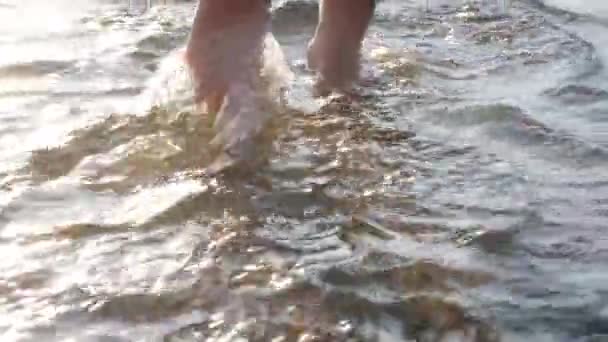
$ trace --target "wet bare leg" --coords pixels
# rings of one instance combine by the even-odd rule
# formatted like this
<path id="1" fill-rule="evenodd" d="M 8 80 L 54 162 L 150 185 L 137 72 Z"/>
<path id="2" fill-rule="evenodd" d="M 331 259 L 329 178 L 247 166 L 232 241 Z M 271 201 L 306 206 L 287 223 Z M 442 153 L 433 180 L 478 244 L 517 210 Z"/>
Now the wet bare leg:
<path id="1" fill-rule="evenodd" d="M 199 0 L 197 10 L 185 54 L 186 61 L 190 68 L 193 78 L 195 90 L 195 100 L 198 105 L 206 105 L 208 112 L 215 114 L 220 111 L 224 101 L 224 97 L 230 85 L 239 81 L 251 66 L 250 63 L 263 39 L 264 35 L 268 29 L 269 16 L 267 0 Z"/>
<path id="2" fill-rule="evenodd" d="M 358 80 L 360 71 L 360 58 L 361 46 L 374 12 L 375 0 L 320 0 L 320 15 L 315 34 L 309 45 L 308 52 L 308 66 L 319 74 L 316 89 L 317 95 L 324 96 L 333 91 L 348 92 L 353 84 Z"/>
<path id="3" fill-rule="evenodd" d="M 207 147 L 219 151 L 216 159 L 207 167 L 207 171 L 213 173 L 220 172 L 229 167 L 237 165 L 256 156 L 255 144 L 251 143 L 263 127 L 268 115 L 263 109 L 257 90 L 263 58 L 264 40 L 270 29 L 270 13 L 268 0 L 199 0 L 191 34 L 186 49 L 185 58 L 191 72 L 194 85 L 195 101 L 214 120 L 213 127 L 215 135 Z"/>

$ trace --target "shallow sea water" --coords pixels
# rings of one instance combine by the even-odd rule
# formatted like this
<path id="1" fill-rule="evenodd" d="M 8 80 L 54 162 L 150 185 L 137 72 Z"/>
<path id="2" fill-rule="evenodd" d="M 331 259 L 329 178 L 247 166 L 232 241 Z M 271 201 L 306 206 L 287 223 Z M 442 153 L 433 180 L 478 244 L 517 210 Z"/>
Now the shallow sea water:
<path id="1" fill-rule="evenodd" d="M 189 95 L 174 55 L 186 41 L 193 12 L 193 2 L 156 3 L 149 11 L 138 11 L 123 1 L 0 1 L 0 315 L 1 341 L 367 341 L 608 341 L 608 84 L 606 80 L 608 7 L 601 1 L 485 1 L 468 5 L 457 1 L 381 0 L 365 46 L 364 80 L 358 101 L 311 98 L 311 76 L 305 69 L 304 50 L 316 22 L 316 4 L 308 1 L 284 1 L 274 4 L 273 31 L 295 76 L 285 103 L 276 105 L 277 117 L 260 147 L 261 165 L 212 178 L 200 172 L 211 160 L 209 130 L 187 105 Z"/>

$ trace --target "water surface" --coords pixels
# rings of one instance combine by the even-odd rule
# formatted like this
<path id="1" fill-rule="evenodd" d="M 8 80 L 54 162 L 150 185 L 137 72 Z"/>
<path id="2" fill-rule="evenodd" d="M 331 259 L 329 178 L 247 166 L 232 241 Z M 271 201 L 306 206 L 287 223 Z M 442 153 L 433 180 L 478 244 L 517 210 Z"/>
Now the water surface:
<path id="1" fill-rule="evenodd" d="M 358 101 L 310 98 L 311 76 L 304 66 L 304 48 L 314 29 L 317 9 L 311 1 L 285 1 L 274 4 L 274 32 L 296 77 L 285 106 L 277 105 L 277 118 L 260 147 L 260 166 L 213 179 L 200 172 L 213 158 L 206 146 L 211 134 L 201 117 L 191 112 L 174 54 L 186 41 L 193 12 L 192 2 L 156 6 L 145 13 L 130 12 L 126 2 L 105 0 L 83 2 L 63 1 L 5 0 L 0 5 L 0 282 L 0 335 L 3 341 L 600 341 L 608 340 L 608 240 L 605 233 L 608 214 L 608 85 L 606 76 L 608 7 L 601 1 L 514 1 L 466 5 L 459 2 L 381 1 L 365 47 L 364 83 Z"/>

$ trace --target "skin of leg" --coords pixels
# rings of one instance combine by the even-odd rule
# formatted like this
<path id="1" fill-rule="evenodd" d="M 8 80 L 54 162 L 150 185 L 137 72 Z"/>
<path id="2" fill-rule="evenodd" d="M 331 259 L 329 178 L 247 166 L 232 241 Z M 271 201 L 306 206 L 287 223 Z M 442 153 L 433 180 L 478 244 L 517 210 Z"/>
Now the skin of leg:
<path id="1" fill-rule="evenodd" d="M 270 30 L 270 8 L 268 0 L 199 0 L 190 35 L 183 57 L 191 72 L 194 89 L 195 104 L 200 105 L 213 121 L 214 136 L 207 145 L 211 150 L 218 153 L 215 159 L 207 168 L 207 172 L 216 173 L 256 156 L 256 149 L 253 140 L 264 126 L 267 115 L 257 94 L 263 64 L 265 40 Z"/>
<path id="2" fill-rule="evenodd" d="M 209 112 L 214 114 L 219 112 L 224 104 L 224 100 L 226 93 L 225 87 L 217 91 L 212 93 L 208 95 L 205 101 Z"/>
<path id="3" fill-rule="evenodd" d="M 231 83 L 235 82 L 247 72 L 247 61 L 243 59 L 254 53 L 266 30 L 269 19 L 268 6 L 266 0 L 199 0 L 189 39 L 186 48 L 185 59 L 191 71 L 194 83 L 195 93 L 195 102 L 200 105 L 206 105 L 209 113 L 216 113 L 221 109 L 227 89 Z"/>
<path id="4" fill-rule="evenodd" d="M 374 12 L 375 6 L 375 0 L 320 0 L 319 13 L 319 19 L 314 36 L 309 44 L 308 51 L 308 62 L 309 68 L 316 71 L 319 77 L 317 87 L 323 96 L 332 90 L 345 91 L 358 79 L 360 70 L 360 56 L 361 46 Z"/>

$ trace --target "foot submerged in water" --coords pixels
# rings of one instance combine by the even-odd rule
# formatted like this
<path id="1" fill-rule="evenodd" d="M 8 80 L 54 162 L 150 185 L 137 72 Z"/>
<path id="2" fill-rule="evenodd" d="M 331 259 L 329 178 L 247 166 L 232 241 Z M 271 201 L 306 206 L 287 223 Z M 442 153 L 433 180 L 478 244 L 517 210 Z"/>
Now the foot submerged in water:
<path id="1" fill-rule="evenodd" d="M 253 140 L 266 124 L 270 116 L 266 94 L 258 88 L 264 83 L 261 71 L 264 66 L 264 51 L 270 31 L 270 5 L 268 0 L 199 0 L 189 41 L 186 48 L 185 59 L 191 71 L 194 83 L 195 101 L 209 114 L 215 116 L 214 128 L 217 133 L 211 144 L 221 149 L 223 154 L 217 160 L 223 160 L 222 165 L 232 164 L 231 159 L 251 159 Z M 348 94 L 351 87 L 359 78 L 361 44 L 372 16 L 375 0 L 321 0 L 319 22 L 314 36 L 308 47 L 308 66 L 317 72 L 318 78 L 316 89 L 317 95 L 325 96 L 334 91 Z"/>
<path id="2" fill-rule="evenodd" d="M 185 58 L 192 74 L 195 102 L 203 111 L 214 117 L 213 128 L 216 134 L 209 145 L 220 151 L 220 155 L 209 169 L 218 171 L 233 164 L 235 160 L 252 158 L 251 143 L 264 127 L 270 115 L 264 92 L 259 89 L 262 85 L 262 71 L 264 64 L 264 54 L 265 40 L 270 33 L 270 12 L 266 0 L 200 0 L 196 12 L 191 34 L 186 49 Z"/>

